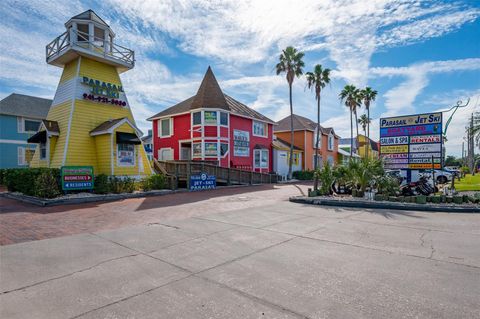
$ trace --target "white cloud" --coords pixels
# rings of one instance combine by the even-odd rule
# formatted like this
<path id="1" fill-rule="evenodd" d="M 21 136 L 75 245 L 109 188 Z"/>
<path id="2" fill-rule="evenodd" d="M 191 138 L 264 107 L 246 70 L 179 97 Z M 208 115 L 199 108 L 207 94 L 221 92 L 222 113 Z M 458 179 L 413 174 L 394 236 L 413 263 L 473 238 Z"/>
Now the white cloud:
<path id="1" fill-rule="evenodd" d="M 414 64 L 406 67 L 389 67 L 373 68 L 369 71 L 372 76 L 385 77 L 391 77 L 400 76 L 407 79 L 399 85 L 388 91 L 384 94 L 386 111 L 382 116 L 390 116 L 415 110 L 414 103 L 417 97 L 429 83 L 429 77 L 433 74 L 444 73 L 456 71 L 465 71 L 480 70 L 480 58 L 473 58 L 469 59 L 426 62 Z"/>

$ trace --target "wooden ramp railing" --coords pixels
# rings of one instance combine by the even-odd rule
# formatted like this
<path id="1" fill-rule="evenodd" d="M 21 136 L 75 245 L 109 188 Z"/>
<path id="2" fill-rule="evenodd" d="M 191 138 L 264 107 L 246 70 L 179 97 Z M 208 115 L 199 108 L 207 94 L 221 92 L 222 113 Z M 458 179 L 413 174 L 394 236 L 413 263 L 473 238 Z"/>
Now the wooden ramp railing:
<path id="1" fill-rule="evenodd" d="M 188 189 L 190 179 L 190 176 L 202 173 L 205 173 L 216 176 L 217 183 L 223 183 L 227 185 L 240 185 L 257 184 L 276 183 L 282 179 L 278 174 L 272 174 L 247 171 L 234 168 L 228 168 L 217 166 L 211 162 L 199 161 L 159 161 L 155 159 L 153 161 L 155 170 L 159 173 L 166 175 L 173 182 L 174 188 L 178 187 L 178 181 L 185 181 Z"/>

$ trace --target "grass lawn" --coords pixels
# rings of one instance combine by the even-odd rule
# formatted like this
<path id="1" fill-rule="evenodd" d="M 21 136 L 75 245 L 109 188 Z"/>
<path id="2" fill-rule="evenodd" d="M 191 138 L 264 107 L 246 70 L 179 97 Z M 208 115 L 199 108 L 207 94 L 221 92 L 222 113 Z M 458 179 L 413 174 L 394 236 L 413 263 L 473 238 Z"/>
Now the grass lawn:
<path id="1" fill-rule="evenodd" d="M 473 176 L 469 174 L 467 175 L 459 181 L 455 181 L 455 189 L 458 191 L 480 191 L 480 174 L 477 173 L 475 176 Z"/>

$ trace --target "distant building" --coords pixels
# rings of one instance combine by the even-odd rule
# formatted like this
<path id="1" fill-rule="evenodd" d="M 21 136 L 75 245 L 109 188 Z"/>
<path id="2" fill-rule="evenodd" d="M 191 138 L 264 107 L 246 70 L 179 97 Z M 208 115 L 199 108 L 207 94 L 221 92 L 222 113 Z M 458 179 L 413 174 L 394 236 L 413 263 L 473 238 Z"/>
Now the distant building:
<path id="1" fill-rule="evenodd" d="M 153 146 L 152 131 L 150 128 L 147 135 L 142 137 L 141 139 L 143 143 L 145 151 L 147 155 L 148 160 L 151 161 L 153 160 Z"/>
<path id="2" fill-rule="evenodd" d="M 293 115 L 294 133 L 294 146 L 302 151 L 301 170 L 313 170 L 315 161 L 316 160 L 318 161 L 318 167 L 322 167 L 324 163 L 328 163 L 331 165 L 335 165 L 338 160 L 338 150 L 339 136 L 336 135 L 333 128 L 325 128 L 320 126 L 321 137 L 319 143 L 319 158 L 316 159 L 316 151 L 315 147 L 318 129 L 317 128 L 317 124 L 309 119 L 295 114 Z M 274 132 L 276 137 L 290 144 L 291 139 L 290 116 L 287 117 L 277 122 L 277 126 L 274 127 Z"/>
<path id="3" fill-rule="evenodd" d="M 378 142 L 376 142 L 364 135 L 359 134 L 357 137 L 358 143 L 358 152 L 359 156 L 363 158 L 367 156 L 367 146 L 368 148 L 368 157 L 371 158 L 378 159 L 379 157 L 379 146 Z"/>
<path id="4" fill-rule="evenodd" d="M 273 146 L 273 169 L 277 174 L 285 177 L 288 175 L 290 154 L 290 143 L 279 138 L 274 135 Z M 303 150 L 295 146 L 294 145 L 292 168 L 292 172 L 302 170 L 302 158 Z"/>
<path id="5" fill-rule="evenodd" d="M 350 156 L 350 148 L 353 143 L 353 158 L 362 158 L 366 157 L 367 144 L 370 147 L 368 151 L 369 155 L 369 158 L 379 158 L 379 148 L 378 143 L 370 139 L 363 135 L 359 135 L 354 139 L 352 144 L 350 138 L 341 138 L 339 144 L 339 152 L 341 155 L 341 160 L 340 162 L 344 164 L 348 163 Z M 368 139 L 370 143 L 366 144 Z"/>
<path id="6" fill-rule="evenodd" d="M 37 132 L 43 119 L 45 121 L 51 105 L 52 100 L 31 96 L 13 93 L 0 101 L 0 168 L 23 168 L 28 166 L 35 152 L 36 144 L 27 142 L 27 139 Z"/>
<path id="7" fill-rule="evenodd" d="M 153 156 L 159 160 L 200 160 L 214 162 L 222 167 L 229 167 L 252 171 L 267 173 L 272 171 L 272 161 L 273 121 L 242 103 L 223 93 L 210 67 L 209 67 L 195 95 L 149 118 L 153 125 Z"/>

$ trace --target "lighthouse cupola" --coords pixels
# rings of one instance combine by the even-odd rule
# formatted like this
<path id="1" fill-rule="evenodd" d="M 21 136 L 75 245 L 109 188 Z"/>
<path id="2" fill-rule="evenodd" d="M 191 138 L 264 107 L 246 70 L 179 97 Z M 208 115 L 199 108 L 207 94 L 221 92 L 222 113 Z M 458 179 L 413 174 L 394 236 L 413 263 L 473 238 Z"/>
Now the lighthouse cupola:
<path id="1" fill-rule="evenodd" d="M 115 35 L 107 23 L 92 10 L 88 10 L 71 18 L 65 23 L 66 31 L 46 46 L 46 60 L 49 64 L 61 67 L 79 56 L 83 56 L 104 63 L 115 66 L 119 72 L 124 72 L 134 67 L 134 51 L 116 44 L 114 40 Z"/>

